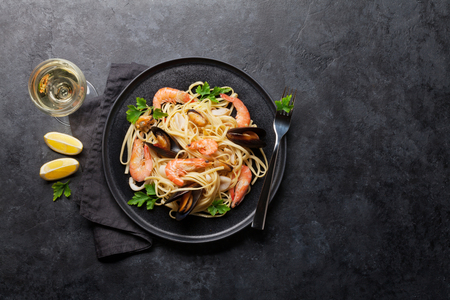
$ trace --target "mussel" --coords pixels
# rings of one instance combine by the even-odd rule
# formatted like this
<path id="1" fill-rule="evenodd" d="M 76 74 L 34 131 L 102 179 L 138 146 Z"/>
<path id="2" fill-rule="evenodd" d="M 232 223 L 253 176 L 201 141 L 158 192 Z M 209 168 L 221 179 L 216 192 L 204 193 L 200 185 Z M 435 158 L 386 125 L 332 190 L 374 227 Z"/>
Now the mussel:
<path id="1" fill-rule="evenodd" d="M 198 189 L 194 190 L 186 190 L 175 193 L 174 195 L 165 202 L 166 204 L 172 202 L 176 200 L 180 200 L 177 212 L 175 216 L 176 220 L 180 221 L 184 219 L 193 209 L 199 200 L 202 193 L 202 189 Z M 195 183 L 189 187 L 199 187 L 199 185 Z"/>
<path id="2" fill-rule="evenodd" d="M 240 127 L 234 128 L 228 130 L 227 134 L 227 138 L 231 141 L 239 145 L 250 148 L 262 148 L 266 146 L 266 142 L 260 139 L 266 135 L 266 131 L 264 129 L 256 127 Z"/>
<path id="3" fill-rule="evenodd" d="M 156 144 L 148 144 L 151 148 L 161 156 L 171 158 L 175 158 L 177 154 L 182 148 L 177 141 L 162 129 L 158 127 L 154 126 L 149 129 L 154 135 L 156 139 Z"/>
<path id="4" fill-rule="evenodd" d="M 148 132 L 151 127 L 155 122 L 155 121 L 152 116 L 148 115 L 143 115 L 139 117 L 135 125 L 137 130 L 144 132 Z"/>
<path id="5" fill-rule="evenodd" d="M 199 112 L 193 109 L 189 109 L 187 112 L 187 114 L 189 118 L 189 120 L 198 126 L 201 127 L 205 126 L 207 123 L 207 121 L 205 117 Z"/>

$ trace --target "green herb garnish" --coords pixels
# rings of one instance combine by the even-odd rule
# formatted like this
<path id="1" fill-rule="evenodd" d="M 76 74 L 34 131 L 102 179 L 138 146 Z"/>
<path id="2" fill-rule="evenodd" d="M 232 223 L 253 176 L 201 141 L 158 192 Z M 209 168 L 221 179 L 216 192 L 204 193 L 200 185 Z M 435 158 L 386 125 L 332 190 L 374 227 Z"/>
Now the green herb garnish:
<path id="1" fill-rule="evenodd" d="M 155 202 L 159 199 L 156 195 L 155 185 L 153 184 L 146 184 L 145 187 L 146 192 L 145 193 L 141 191 L 137 192 L 135 192 L 135 194 L 132 199 L 127 202 L 127 204 L 132 205 L 136 205 L 140 207 L 145 204 L 146 204 L 147 211 L 148 210 L 152 210 L 154 207 Z"/>
<path id="2" fill-rule="evenodd" d="M 230 208 L 226 205 L 224 204 L 222 199 L 217 199 L 219 200 L 214 200 L 213 202 L 208 208 L 209 213 L 213 216 L 217 214 L 223 214 L 230 210 Z"/>
<path id="3" fill-rule="evenodd" d="M 136 100 L 136 106 L 132 105 L 128 105 L 129 111 L 128 109 L 126 113 L 127 115 L 127 119 L 129 122 L 134 124 L 145 111 L 148 108 L 146 104 L 146 100 L 143 98 L 137 97 Z"/>
<path id="4" fill-rule="evenodd" d="M 162 112 L 162 110 L 158 108 L 157 108 L 153 110 L 153 118 L 157 120 L 158 119 L 159 119 L 163 117 L 167 117 L 169 115 L 166 113 Z"/>
<path id="5" fill-rule="evenodd" d="M 199 100 L 201 101 L 206 99 L 210 99 L 213 103 L 218 103 L 217 99 L 215 98 L 218 96 L 222 93 L 227 93 L 231 91 L 231 89 L 230 88 L 226 88 L 214 87 L 212 90 L 209 85 L 206 81 L 202 86 L 198 85 L 196 89 L 196 93 L 197 93 L 201 96 Z"/>
<path id="6" fill-rule="evenodd" d="M 293 109 L 294 105 L 289 105 L 292 95 L 287 95 L 287 96 L 283 98 L 279 101 L 275 101 L 276 107 L 277 107 L 276 110 L 279 111 L 283 110 L 287 112 L 288 113 Z"/>
<path id="7" fill-rule="evenodd" d="M 126 113 L 127 115 L 127 119 L 129 122 L 134 124 L 145 111 L 149 109 L 153 110 L 153 118 L 157 120 L 158 119 L 168 116 L 168 114 L 164 113 L 161 109 L 157 108 L 155 110 L 153 106 L 147 106 L 146 101 L 144 98 L 137 97 L 136 100 L 136 106 L 132 105 L 128 105 L 127 107 L 129 108 Z"/>
<path id="8" fill-rule="evenodd" d="M 66 183 L 58 182 L 53 184 L 52 187 L 54 192 L 53 195 L 53 201 L 55 201 L 62 196 L 63 192 L 64 194 L 64 196 L 68 198 L 71 194 L 71 190 L 69 186 L 68 185 L 70 181 L 69 179 Z"/>
<path id="9" fill-rule="evenodd" d="M 127 120 L 131 123 L 135 123 L 138 119 L 144 112 L 138 109 L 133 105 L 128 105 L 129 110 L 126 112 L 127 116 Z"/>
<path id="10" fill-rule="evenodd" d="M 137 105 L 137 109 L 141 109 L 140 110 L 148 108 L 147 107 L 146 100 L 144 98 L 138 97 L 136 99 Z"/>
<path id="11" fill-rule="evenodd" d="M 204 84 L 200 86 L 199 84 L 196 89 L 196 93 L 200 94 L 200 100 L 205 99 L 210 93 L 210 87 L 208 83 L 206 81 Z"/>

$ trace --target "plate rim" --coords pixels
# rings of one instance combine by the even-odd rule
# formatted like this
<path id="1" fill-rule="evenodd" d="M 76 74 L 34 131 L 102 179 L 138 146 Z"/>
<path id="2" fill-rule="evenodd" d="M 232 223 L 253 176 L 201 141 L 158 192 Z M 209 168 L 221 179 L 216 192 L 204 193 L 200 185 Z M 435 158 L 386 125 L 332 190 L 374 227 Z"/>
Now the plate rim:
<path id="1" fill-rule="evenodd" d="M 276 110 L 275 104 L 272 98 L 262 86 L 251 76 L 246 72 L 229 63 L 219 60 L 205 57 L 191 56 L 167 60 L 149 67 L 140 73 L 128 83 L 124 89 L 119 94 L 111 105 L 104 126 L 102 136 L 102 160 L 103 170 L 108 187 L 112 195 L 116 202 L 122 210 L 130 219 L 144 230 L 161 238 L 176 242 L 185 243 L 202 243 L 211 242 L 223 239 L 232 235 L 250 225 L 257 207 L 244 219 L 228 229 L 208 235 L 203 235 L 195 237 L 181 235 L 147 225 L 145 221 L 139 215 L 133 214 L 128 205 L 121 200 L 119 196 L 116 195 L 114 186 L 110 181 L 111 167 L 106 163 L 107 159 L 106 138 L 109 131 L 110 120 L 114 112 L 117 108 L 117 103 L 129 89 L 133 87 L 148 72 L 178 64 L 186 64 L 190 62 L 203 63 L 207 63 L 213 65 L 219 64 L 240 74 L 256 85 L 271 101 L 272 106 Z M 286 136 L 281 139 L 277 160 L 277 167 L 274 174 L 274 183 L 271 190 L 270 201 L 272 201 L 281 183 L 285 168 L 287 149 L 287 139 Z"/>

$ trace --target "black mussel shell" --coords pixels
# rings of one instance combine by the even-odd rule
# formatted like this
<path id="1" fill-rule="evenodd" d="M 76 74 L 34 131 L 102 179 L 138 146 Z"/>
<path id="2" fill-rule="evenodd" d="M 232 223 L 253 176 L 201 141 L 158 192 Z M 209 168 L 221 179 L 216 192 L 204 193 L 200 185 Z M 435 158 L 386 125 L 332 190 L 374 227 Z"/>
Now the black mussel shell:
<path id="1" fill-rule="evenodd" d="M 227 134 L 227 138 L 231 141 L 235 143 L 244 147 L 253 148 L 262 148 L 266 146 L 266 142 L 260 139 L 266 136 L 266 132 L 264 129 L 256 127 L 239 127 L 237 128 L 233 128 L 228 130 Z"/>
<path id="2" fill-rule="evenodd" d="M 180 221 L 190 214 L 190 213 L 196 205 L 202 193 L 202 190 L 193 190 L 192 192 L 191 190 L 192 196 L 192 197 L 191 201 L 187 207 L 185 207 L 183 211 L 178 211 L 175 216 L 176 220 Z"/>
<path id="3" fill-rule="evenodd" d="M 179 210 L 176 214 L 175 216 L 176 220 L 180 221 L 184 219 L 193 209 L 197 203 L 200 198 L 202 191 L 201 189 L 197 190 L 187 190 L 179 192 L 175 194 L 164 203 L 169 203 L 174 201 L 176 200 L 180 200 Z M 198 184 L 194 184 L 190 186 L 193 187 L 198 187 L 199 185 Z"/>
<path id="4" fill-rule="evenodd" d="M 202 114 L 197 111 L 193 109 L 189 109 L 187 112 L 190 122 L 191 121 L 198 126 L 201 127 L 205 126 L 207 123 L 206 119 L 205 118 Z"/>
<path id="5" fill-rule="evenodd" d="M 192 190 L 182 190 L 184 191 L 179 191 L 172 195 L 169 199 L 165 201 L 165 203 L 169 203 L 179 199 L 180 198 L 185 194 L 191 191 Z M 200 186 L 199 184 L 195 183 L 192 184 L 187 187 L 190 187 L 195 188 Z"/>
<path id="6" fill-rule="evenodd" d="M 171 158 L 175 158 L 178 152 L 182 149 L 178 142 L 162 129 L 153 125 L 150 130 L 155 136 L 158 141 L 154 144 L 148 144 L 151 148 L 161 156 Z"/>

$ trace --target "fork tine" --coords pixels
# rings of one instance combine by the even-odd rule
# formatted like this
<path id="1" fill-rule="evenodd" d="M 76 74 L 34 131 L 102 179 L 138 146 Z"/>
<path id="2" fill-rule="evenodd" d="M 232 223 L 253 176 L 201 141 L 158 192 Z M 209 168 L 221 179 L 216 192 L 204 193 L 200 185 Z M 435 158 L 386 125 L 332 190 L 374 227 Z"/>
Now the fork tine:
<path id="1" fill-rule="evenodd" d="M 283 99 L 287 94 L 289 89 L 287 88 L 289 87 L 285 87 L 283 92 L 282 97 Z"/>
<path id="2" fill-rule="evenodd" d="M 287 95 L 288 95 L 289 89 L 287 86 L 285 86 L 282 96 L 280 99 L 281 100 L 283 98 Z M 276 114 L 279 115 L 283 115 L 284 113 L 284 111 L 283 110 L 279 111 L 277 109 Z"/>
<path id="3" fill-rule="evenodd" d="M 276 114 L 273 123 L 273 127 L 276 136 L 276 140 L 272 156 L 270 160 L 269 166 L 266 172 L 264 182 L 256 209 L 252 224 L 252 228 L 263 230 L 265 225 L 266 217 L 269 203 L 271 199 L 271 187 L 274 176 L 274 168 L 276 165 L 281 140 L 285 135 L 289 129 L 291 121 L 291 117 L 292 109 L 288 114 L 284 108 L 280 110 L 276 109 Z M 296 90 L 285 87 L 281 100 L 288 95 L 292 95 L 289 102 L 293 104 L 295 100 Z"/>
<path id="4" fill-rule="evenodd" d="M 295 101 L 296 97 L 297 90 L 293 90 L 293 95 L 290 102 L 290 105 L 294 106 Z M 294 107 L 293 108 L 289 113 L 289 115 L 291 115 L 293 111 Z"/>
<path id="5" fill-rule="evenodd" d="M 282 96 L 282 98 L 283 98 L 289 95 L 292 95 L 289 105 L 294 105 L 297 91 L 296 89 L 291 89 L 287 86 L 285 86 Z M 290 116 L 292 114 L 293 108 L 289 113 L 283 110 L 275 112 L 278 114 L 286 116 Z"/>

